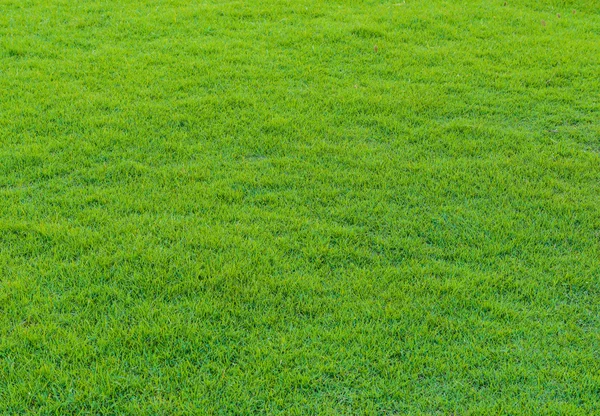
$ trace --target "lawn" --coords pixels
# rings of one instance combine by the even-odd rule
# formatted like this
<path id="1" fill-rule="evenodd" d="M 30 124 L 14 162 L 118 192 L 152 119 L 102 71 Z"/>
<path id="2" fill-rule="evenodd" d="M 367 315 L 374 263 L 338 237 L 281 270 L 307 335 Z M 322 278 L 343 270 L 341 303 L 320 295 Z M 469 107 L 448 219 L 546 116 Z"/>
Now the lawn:
<path id="1" fill-rule="evenodd" d="M 509 414 L 590 415 L 600 411 L 600 8 L 596 0 L 221 1 L 217 0 L 0 0 L 0 414 L 76 415 L 311 414 Z"/>

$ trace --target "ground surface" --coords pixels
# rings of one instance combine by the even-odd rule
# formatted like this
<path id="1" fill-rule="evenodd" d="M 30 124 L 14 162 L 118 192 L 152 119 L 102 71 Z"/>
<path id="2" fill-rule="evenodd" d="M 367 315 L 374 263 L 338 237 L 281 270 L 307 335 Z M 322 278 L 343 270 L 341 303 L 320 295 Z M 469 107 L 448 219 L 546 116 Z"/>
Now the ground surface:
<path id="1" fill-rule="evenodd" d="M 336 1 L 0 1 L 0 414 L 201 414 L 205 413 L 366 414 L 592 414 L 600 407 L 600 10 L 596 1 Z"/>

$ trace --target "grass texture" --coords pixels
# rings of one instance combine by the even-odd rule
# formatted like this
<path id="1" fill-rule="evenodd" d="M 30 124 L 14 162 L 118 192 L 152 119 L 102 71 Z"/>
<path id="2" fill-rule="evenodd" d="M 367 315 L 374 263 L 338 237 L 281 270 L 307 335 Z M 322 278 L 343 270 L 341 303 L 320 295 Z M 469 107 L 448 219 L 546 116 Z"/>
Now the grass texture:
<path id="1" fill-rule="evenodd" d="M 431 0 L 353 1 L 79 0 L 0 0 L 0 414 L 80 415 L 293 414 L 505 414 L 592 415 L 600 409 L 600 9 L 596 0 Z"/>

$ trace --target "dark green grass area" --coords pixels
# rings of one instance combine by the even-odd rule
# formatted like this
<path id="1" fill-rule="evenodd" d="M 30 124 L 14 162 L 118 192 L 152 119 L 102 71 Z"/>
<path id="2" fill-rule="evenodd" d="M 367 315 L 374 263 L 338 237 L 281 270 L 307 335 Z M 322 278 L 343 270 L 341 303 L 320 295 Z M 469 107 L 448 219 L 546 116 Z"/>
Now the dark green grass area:
<path id="1" fill-rule="evenodd" d="M 521 414 L 590 415 L 600 410 L 600 7 L 596 0 L 431 1 L 212 1 L 0 0 L 0 414 L 120 414 L 143 415 L 226 414 Z"/>

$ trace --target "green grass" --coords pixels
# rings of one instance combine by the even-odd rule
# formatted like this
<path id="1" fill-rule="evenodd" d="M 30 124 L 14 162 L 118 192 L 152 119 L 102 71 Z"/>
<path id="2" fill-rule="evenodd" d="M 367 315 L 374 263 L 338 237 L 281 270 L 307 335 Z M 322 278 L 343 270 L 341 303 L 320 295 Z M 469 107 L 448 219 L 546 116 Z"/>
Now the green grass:
<path id="1" fill-rule="evenodd" d="M 448 414 L 592 414 L 600 409 L 600 9 L 596 0 L 378 1 L 0 0 L 0 414 Z"/>

